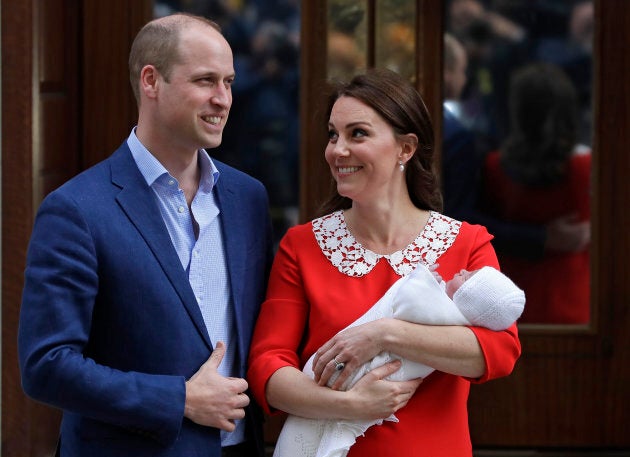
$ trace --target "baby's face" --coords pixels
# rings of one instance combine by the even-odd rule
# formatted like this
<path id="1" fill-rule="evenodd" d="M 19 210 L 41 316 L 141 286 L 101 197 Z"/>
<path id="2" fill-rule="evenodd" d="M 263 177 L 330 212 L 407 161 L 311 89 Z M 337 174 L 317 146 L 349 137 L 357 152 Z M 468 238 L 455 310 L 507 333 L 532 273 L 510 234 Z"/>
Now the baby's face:
<path id="1" fill-rule="evenodd" d="M 452 299 L 454 294 L 460 287 L 465 281 L 475 274 L 479 270 L 470 271 L 463 269 L 454 275 L 452 279 L 446 282 L 446 292 L 448 296 Z"/>

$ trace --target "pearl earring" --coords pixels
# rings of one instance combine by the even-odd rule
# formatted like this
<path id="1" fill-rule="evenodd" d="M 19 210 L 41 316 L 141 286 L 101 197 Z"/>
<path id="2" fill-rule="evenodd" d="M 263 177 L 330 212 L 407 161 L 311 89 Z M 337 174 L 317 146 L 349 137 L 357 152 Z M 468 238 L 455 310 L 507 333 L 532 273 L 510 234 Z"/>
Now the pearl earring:
<path id="1" fill-rule="evenodd" d="M 404 172 L 405 168 L 405 166 L 401 160 L 397 163 L 399 163 L 399 170 L 402 172 Z"/>

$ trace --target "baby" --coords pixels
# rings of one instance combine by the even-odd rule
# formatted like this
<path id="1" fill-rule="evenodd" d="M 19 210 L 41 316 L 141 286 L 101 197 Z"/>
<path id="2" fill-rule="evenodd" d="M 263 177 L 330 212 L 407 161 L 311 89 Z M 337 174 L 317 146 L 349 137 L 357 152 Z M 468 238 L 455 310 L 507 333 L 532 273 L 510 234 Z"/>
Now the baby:
<path id="1" fill-rule="evenodd" d="M 390 317 L 412 322 L 433 325 L 468 325 L 485 327 L 496 331 L 506 329 L 519 318 L 524 309 L 525 295 L 508 277 L 491 267 L 485 267 L 472 271 L 462 270 L 446 283 L 434 270 L 419 264 L 413 272 L 395 282 L 380 300 L 348 327 L 355 326 L 381 318 Z M 382 420 L 351 421 L 322 419 L 309 419 L 291 415 L 286 420 L 275 447 L 273 457 L 345 457 L 352 444 L 372 425 L 380 425 Z M 428 376 L 434 369 L 418 362 L 402 359 L 401 368 L 386 378 L 395 382 Z M 367 372 L 399 357 L 389 353 L 381 353 L 360 367 L 343 386 L 344 391 L 350 388 Z M 314 379 L 312 369 L 313 354 L 302 370 Z M 330 387 L 339 374 L 335 373 L 327 383 Z M 393 414 L 385 420 L 398 421 Z"/>

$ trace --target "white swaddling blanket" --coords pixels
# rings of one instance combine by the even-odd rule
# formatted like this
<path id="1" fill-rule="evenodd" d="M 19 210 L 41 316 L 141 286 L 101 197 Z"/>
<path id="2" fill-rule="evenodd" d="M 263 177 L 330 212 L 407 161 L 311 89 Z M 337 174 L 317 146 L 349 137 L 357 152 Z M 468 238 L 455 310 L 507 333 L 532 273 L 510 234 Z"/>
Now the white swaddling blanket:
<path id="1" fill-rule="evenodd" d="M 440 284 L 425 265 L 419 264 L 413 272 L 395 282 L 380 300 L 347 328 L 386 317 L 390 317 L 411 322 L 433 325 L 473 325 L 495 328 L 499 326 L 498 322 L 481 322 L 490 319 L 500 320 L 500 326 L 506 328 L 519 317 L 523 307 L 519 310 L 505 309 L 511 316 L 501 316 L 502 310 L 495 310 L 491 313 L 480 310 L 467 309 L 467 316 L 472 317 L 470 321 L 446 294 L 444 288 L 444 281 Z M 372 420 L 358 421 L 323 419 L 311 419 L 289 415 L 278 438 L 273 457 L 345 457 L 358 436 L 362 436 L 370 426 L 382 424 L 383 420 Z M 403 362 L 399 370 L 386 378 L 393 381 L 401 381 L 428 376 L 434 369 L 418 362 L 402 359 Z M 360 367 L 344 385 L 344 390 L 349 389 L 369 371 L 386 363 L 401 358 L 389 353 L 381 353 Z M 312 368 L 314 354 L 304 366 L 303 372 L 314 378 Z M 336 372 L 328 382 L 329 387 L 338 376 Z M 385 420 L 398 422 L 397 418 L 393 415 Z"/>

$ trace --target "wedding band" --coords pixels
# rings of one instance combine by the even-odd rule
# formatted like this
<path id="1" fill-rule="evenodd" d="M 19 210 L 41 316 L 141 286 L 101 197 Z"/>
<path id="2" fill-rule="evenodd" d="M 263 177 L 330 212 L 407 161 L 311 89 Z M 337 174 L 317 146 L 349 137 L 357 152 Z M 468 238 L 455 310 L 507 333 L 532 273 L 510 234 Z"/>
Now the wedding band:
<path id="1" fill-rule="evenodd" d="M 335 363 L 335 370 L 338 371 L 342 371 L 345 367 L 345 363 L 336 361 L 338 360 L 335 359 L 337 358 L 333 358 L 333 362 Z"/>

